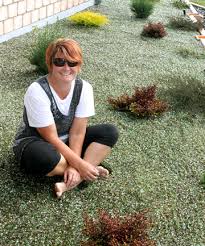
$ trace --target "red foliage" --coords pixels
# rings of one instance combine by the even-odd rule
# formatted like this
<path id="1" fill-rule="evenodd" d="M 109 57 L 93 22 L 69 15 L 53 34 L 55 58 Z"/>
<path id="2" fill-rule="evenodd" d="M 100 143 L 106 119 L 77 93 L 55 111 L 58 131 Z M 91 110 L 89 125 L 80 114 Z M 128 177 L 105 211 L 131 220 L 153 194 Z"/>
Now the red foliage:
<path id="1" fill-rule="evenodd" d="M 121 110 L 125 110 L 130 111 L 140 117 L 154 116 L 159 115 L 168 110 L 168 105 L 167 103 L 156 98 L 156 87 L 154 84 L 153 86 L 143 87 L 142 88 L 136 87 L 133 95 L 130 97 L 126 94 L 120 96 L 115 99 L 110 97 L 107 101 L 116 109 Z"/>
<path id="2" fill-rule="evenodd" d="M 164 25 L 162 23 L 158 22 L 159 23 L 150 23 L 144 26 L 142 33 L 143 36 L 151 37 L 156 38 L 161 38 L 167 35 Z"/>
<path id="3" fill-rule="evenodd" d="M 116 109 L 124 111 L 123 110 L 125 111 L 129 109 L 129 106 L 132 102 L 133 101 L 131 97 L 127 94 L 124 94 L 116 98 L 109 97 L 108 100 L 108 102 Z"/>
<path id="4" fill-rule="evenodd" d="M 122 218 L 116 215 L 112 217 L 106 211 L 102 210 L 99 213 L 99 218 L 96 220 L 89 218 L 87 214 L 84 217 L 84 221 L 85 227 L 83 231 L 84 235 L 89 237 L 88 241 L 82 242 L 81 246 L 129 246 L 152 246 L 156 245 L 154 241 L 149 239 L 147 231 L 151 225 L 151 221 L 146 217 L 145 212 L 141 212 L 126 216 Z"/>

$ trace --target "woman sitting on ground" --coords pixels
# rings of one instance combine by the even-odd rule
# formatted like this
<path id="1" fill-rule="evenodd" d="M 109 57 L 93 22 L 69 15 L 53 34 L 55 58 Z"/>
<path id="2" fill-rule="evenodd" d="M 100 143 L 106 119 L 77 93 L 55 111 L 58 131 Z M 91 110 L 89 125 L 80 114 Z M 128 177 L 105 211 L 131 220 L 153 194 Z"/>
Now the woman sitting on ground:
<path id="1" fill-rule="evenodd" d="M 109 175 L 109 171 L 101 166 L 97 166 L 105 159 L 116 142 L 118 137 L 118 131 L 112 124 L 101 124 L 92 126 L 88 126 L 88 117 L 94 115 L 94 107 L 93 90 L 91 85 L 77 76 L 81 68 L 83 62 L 81 49 L 79 45 L 76 41 L 69 39 L 59 39 L 49 45 L 46 51 L 46 63 L 49 71 L 48 75 L 41 77 L 30 85 L 27 90 L 24 99 L 24 104 L 23 121 L 16 135 L 13 149 L 16 157 L 24 171 L 29 174 L 51 176 L 60 175 L 64 177 L 63 182 L 59 182 L 55 184 L 55 191 L 58 198 L 62 196 L 63 192 L 71 190 L 84 180 L 93 181 L 100 177 L 104 177 Z"/>

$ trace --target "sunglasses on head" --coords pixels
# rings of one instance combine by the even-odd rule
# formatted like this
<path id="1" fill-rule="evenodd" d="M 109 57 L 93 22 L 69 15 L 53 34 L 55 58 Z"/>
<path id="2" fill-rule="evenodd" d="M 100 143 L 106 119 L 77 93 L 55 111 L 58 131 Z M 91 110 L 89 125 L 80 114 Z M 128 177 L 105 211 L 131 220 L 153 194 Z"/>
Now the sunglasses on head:
<path id="1" fill-rule="evenodd" d="M 72 62 L 68 61 L 63 58 L 54 58 L 53 60 L 53 64 L 58 67 L 62 67 L 67 63 L 68 66 L 70 67 L 74 67 L 78 65 L 78 62 Z"/>

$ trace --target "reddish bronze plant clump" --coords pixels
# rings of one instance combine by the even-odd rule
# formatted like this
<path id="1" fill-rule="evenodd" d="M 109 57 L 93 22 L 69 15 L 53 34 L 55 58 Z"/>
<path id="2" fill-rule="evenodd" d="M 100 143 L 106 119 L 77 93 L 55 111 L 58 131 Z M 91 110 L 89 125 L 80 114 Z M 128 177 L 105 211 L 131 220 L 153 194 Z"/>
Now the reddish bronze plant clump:
<path id="1" fill-rule="evenodd" d="M 143 36 L 157 38 L 161 38 L 167 35 L 167 33 L 166 33 L 164 25 L 162 23 L 158 22 L 159 23 L 150 23 L 144 26 L 142 33 Z"/>
<path id="2" fill-rule="evenodd" d="M 156 244 L 154 241 L 149 239 L 147 230 L 152 224 L 150 220 L 146 216 L 146 212 L 140 212 L 125 216 L 123 218 L 116 215 L 112 217 L 106 211 L 102 210 L 99 213 L 99 218 L 96 220 L 89 218 L 87 214 L 84 217 L 85 229 L 84 227 L 83 234 L 90 238 L 86 242 L 82 242 L 81 246 L 141 246 L 155 246 Z"/>
<path id="3" fill-rule="evenodd" d="M 118 110 L 125 111 L 129 110 L 129 106 L 133 101 L 132 96 L 131 98 L 128 94 L 124 94 L 120 96 L 115 99 L 115 98 L 110 97 L 108 98 L 108 102 L 116 109 Z"/>
<path id="4" fill-rule="evenodd" d="M 130 111 L 140 117 L 144 117 L 155 116 L 159 115 L 168 110 L 168 105 L 167 103 L 156 98 L 156 87 L 154 84 L 153 86 L 143 87 L 142 88 L 136 87 L 133 95 L 130 98 L 127 94 L 117 97 L 117 99 L 112 98 L 108 98 L 108 101 L 115 109 L 120 110 L 125 110 Z"/>

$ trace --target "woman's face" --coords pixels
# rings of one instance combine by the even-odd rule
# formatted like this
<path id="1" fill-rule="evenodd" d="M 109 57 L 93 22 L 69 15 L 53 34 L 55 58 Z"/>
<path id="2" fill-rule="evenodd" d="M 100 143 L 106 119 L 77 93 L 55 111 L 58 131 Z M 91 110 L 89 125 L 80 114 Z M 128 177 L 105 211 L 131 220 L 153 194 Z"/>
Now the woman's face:
<path id="1" fill-rule="evenodd" d="M 52 65 L 52 69 L 51 73 L 53 77 L 54 75 L 57 81 L 58 80 L 64 82 L 70 82 L 74 80 L 79 70 L 79 67 L 77 63 L 74 63 L 69 61 L 65 58 L 64 54 L 60 53 L 57 53 L 54 58 L 53 61 Z"/>

